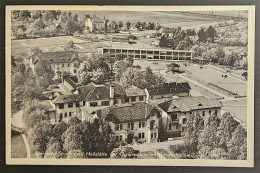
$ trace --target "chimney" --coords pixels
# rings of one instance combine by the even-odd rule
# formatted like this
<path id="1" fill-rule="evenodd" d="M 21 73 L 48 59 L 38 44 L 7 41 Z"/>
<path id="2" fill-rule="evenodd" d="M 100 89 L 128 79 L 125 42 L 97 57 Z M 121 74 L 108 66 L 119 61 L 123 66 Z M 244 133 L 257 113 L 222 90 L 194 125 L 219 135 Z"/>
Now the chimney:
<path id="1" fill-rule="evenodd" d="M 110 84 L 110 106 L 113 105 L 114 105 L 114 91 L 115 93 L 114 85 L 112 84 Z"/>

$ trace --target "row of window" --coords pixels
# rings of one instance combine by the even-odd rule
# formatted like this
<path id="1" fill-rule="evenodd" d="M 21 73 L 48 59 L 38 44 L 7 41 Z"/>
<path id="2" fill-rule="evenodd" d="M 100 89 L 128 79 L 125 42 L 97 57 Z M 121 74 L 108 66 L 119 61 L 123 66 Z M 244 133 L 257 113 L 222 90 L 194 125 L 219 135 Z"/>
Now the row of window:
<path id="1" fill-rule="evenodd" d="M 59 104 L 59 109 L 64 109 L 64 103 L 61 103 Z M 68 103 L 68 108 L 73 108 L 73 103 Z M 76 107 L 80 107 L 80 103 L 79 102 L 76 102 Z M 83 102 L 84 103 L 84 102 Z M 84 104 L 83 105 L 84 105 Z"/>
<path id="2" fill-rule="evenodd" d="M 144 54 L 155 54 L 160 55 L 158 54 L 163 55 L 182 55 L 191 56 L 191 52 L 181 52 L 165 51 L 159 51 L 143 50 L 134 50 L 118 49 L 104 49 L 103 52 L 106 53 L 132 53 L 141 54 L 139 53 Z"/>
<path id="3" fill-rule="evenodd" d="M 136 102 L 136 96 L 131 96 L 130 99 L 131 97 L 131 102 Z M 144 101 L 144 96 L 139 96 L 138 99 L 139 97 L 139 101 Z M 129 102 L 129 98 L 128 96 L 125 100 L 125 102 Z"/>
<path id="4" fill-rule="evenodd" d="M 72 116 L 72 112 L 69 112 L 69 114 L 66 113 L 68 112 L 64 113 L 64 117 L 63 118 L 63 113 L 60 113 L 60 120 L 64 118 L 71 117 Z"/>
<path id="5" fill-rule="evenodd" d="M 102 101 L 101 104 L 101 106 L 109 106 L 109 101 Z M 90 102 L 90 107 L 94 107 L 98 106 L 98 103 L 96 102 Z"/>
<path id="6" fill-rule="evenodd" d="M 138 121 L 138 127 L 140 128 L 144 128 L 145 126 L 145 122 L 144 121 L 140 121 L 139 123 Z M 129 122 L 128 125 L 128 129 L 133 130 L 134 128 L 134 122 Z M 118 131 L 122 130 L 122 124 L 116 124 L 115 129 L 116 127 L 117 132 Z"/>

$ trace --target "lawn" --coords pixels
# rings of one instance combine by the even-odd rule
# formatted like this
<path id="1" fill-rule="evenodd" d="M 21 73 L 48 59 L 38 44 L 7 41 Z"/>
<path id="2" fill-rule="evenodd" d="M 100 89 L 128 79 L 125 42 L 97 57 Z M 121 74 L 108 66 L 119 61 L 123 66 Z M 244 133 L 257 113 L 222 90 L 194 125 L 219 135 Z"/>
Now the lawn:
<path id="1" fill-rule="evenodd" d="M 22 137 L 20 136 L 22 135 L 16 135 L 12 137 L 11 140 L 11 158 L 25 158 L 27 157 L 26 148 Z"/>

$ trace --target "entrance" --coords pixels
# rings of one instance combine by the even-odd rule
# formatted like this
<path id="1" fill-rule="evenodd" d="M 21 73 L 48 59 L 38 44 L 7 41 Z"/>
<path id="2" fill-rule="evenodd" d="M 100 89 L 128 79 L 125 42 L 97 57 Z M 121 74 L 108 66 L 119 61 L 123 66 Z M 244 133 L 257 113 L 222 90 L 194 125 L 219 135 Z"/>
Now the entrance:
<path id="1" fill-rule="evenodd" d="M 128 134 L 127 137 L 127 143 L 130 144 L 133 142 L 133 137 L 134 135 L 132 134 Z"/>

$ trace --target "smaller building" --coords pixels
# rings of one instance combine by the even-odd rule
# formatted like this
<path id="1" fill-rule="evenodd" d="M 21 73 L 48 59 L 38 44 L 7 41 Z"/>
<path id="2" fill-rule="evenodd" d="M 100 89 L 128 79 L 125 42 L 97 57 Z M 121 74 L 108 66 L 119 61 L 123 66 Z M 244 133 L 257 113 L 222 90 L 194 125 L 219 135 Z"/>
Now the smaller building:
<path id="1" fill-rule="evenodd" d="M 184 130 L 185 130 L 189 116 L 193 114 L 198 114 L 203 118 L 210 116 L 214 114 L 218 116 L 220 116 L 222 104 L 217 100 L 215 99 L 209 99 L 202 96 L 198 96 L 200 97 L 182 97 L 169 100 L 158 104 L 159 109 L 162 110 L 162 116 L 164 128 L 169 132 L 179 131 L 180 132 Z"/>
<path id="2" fill-rule="evenodd" d="M 175 82 L 171 82 L 173 83 L 166 83 L 161 86 L 152 86 L 148 88 L 145 89 L 146 93 L 146 95 L 147 101 L 157 99 L 167 98 L 171 98 L 174 96 L 182 97 L 189 96 L 190 96 L 190 92 L 191 90 L 190 86 L 188 82 L 179 83 Z"/>
<path id="3" fill-rule="evenodd" d="M 35 73 L 35 68 L 40 61 L 44 64 L 45 64 L 52 68 L 56 75 L 58 71 L 63 72 L 65 71 L 70 73 L 72 74 L 76 74 L 81 62 L 76 52 L 39 52 L 41 53 L 36 53 L 31 56 L 30 61 L 30 67 L 32 68 L 34 75 Z"/>
<path id="4" fill-rule="evenodd" d="M 111 127 L 112 131 L 118 142 L 123 141 L 129 144 L 133 143 L 134 141 L 139 142 L 145 142 L 149 143 L 158 141 L 158 124 L 161 117 L 160 111 L 154 106 L 150 104 L 146 103 L 128 103 L 126 104 L 118 105 L 114 105 L 110 107 L 102 109 L 97 112 L 97 117 L 101 119 L 103 122 L 107 122 Z"/>
<path id="5" fill-rule="evenodd" d="M 94 16 L 89 17 L 85 23 L 85 27 L 91 32 L 98 31 L 103 31 L 104 33 L 105 29 L 105 20 L 102 19 L 94 15 Z"/>

